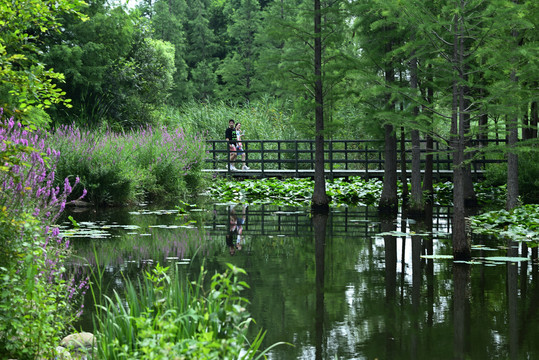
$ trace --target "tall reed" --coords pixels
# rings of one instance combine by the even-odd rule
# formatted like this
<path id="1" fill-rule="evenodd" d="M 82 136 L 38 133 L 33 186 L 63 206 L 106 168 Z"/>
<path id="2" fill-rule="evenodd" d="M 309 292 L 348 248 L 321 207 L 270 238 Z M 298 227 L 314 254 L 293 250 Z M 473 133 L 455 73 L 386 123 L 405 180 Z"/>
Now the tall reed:
<path id="1" fill-rule="evenodd" d="M 250 342 L 247 338 L 247 330 L 252 321 L 246 309 L 247 301 L 240 293 L 249 286 L 238 278 L 246 271 L 229 264 L 226 273 L 213 275 L 209 289 L 204 287 L 206 272 L 202 266 L 198 279 L 193 282 L 181 277 L 177 269 L 170 272 L 158 264 L 155 269 L 146 272 L 144 279 L 136 284 L 129 281 L 124 294 L 114 293 L 113 297 L 105 297 L 104 304 L 96 306 L 95 326 L 97 330 L 97 357 L 101 359 L 121 359 L 132 358 L 155 359 L 257 359 L 263 357 L 274 345 L 260 352 L 260 348 L 264 335 L 262 331 Z"/>

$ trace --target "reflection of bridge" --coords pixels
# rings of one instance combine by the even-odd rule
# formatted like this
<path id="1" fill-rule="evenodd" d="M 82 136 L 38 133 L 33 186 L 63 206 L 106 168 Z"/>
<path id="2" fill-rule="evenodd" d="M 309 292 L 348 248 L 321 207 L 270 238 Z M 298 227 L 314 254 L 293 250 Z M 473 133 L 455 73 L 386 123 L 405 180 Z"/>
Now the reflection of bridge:
<path id="1" fill-rule="evenodd" d="M 228 232 L 231 215 L 245 218 L 243 229 L 245 235 L 278 236 L 312 236 L 314 231 L 308 208 L 281 207 L 270 205 L 258 205 L 245 208 L 238 204 L 232 211 L 229 207 L 215 206 L 212 218 L 205 222 L 205 228 L 213 235 L 223 235 Z M 365 238 L 380 232 L 380 221 L 377 210 L 371 207 L 351 208 L 346 207 L 331 210 L 328 217 L 327 226 L 327 231 L 334 236 L 354 237 L 360 236 Z M 449 208 L 435 207 L 433 217 L 433 228 L 439 231 L 448 231 L 451 214 Z"/>
<path id="2" fill-rule="evenodd" d="M 250 170 L 244 170 L 232 171 L 228 168 L 228 160 L 230 156 L 230 151 L 226 140 L 207 140 L 209 155 L 205 172 L 209 172 L 219 175 L 226 175 L 240 177 L 313 177 L 315 164 L 314 153 L 315 144 L 313 140 L 255 140 L 243 141 L 247 160 Z M 384 172 L 383 147 L 383 142 L 375 140 L 326 140 L 325 145 L 325 171 L 328 178 L 358 176 L 367 178 L 372 177 L 382 177 Z M 421 144 L 423 153 L 432 155 L 433 163 L 433 176 L 437 179 L 448 178 L 452 176 L 452 161 L 451 152 L 448 147 L 435 142 L 432 149 L 428 149 L 424 140 Z M 473 174 L 476 178 L 482 177 L 485 164 L 501 161 L 488 159 L 484 157 L 471 160 Z M 411 173 L 411 147 L 408 140 L 406 146 L 405 156 L 408 177 Z M 425 165 L 424 154 L 421 161 L 423 170 Z M 484 140 L 482 146 L 492 141 Z M 398 168 L 399 175 L 402 170 Z"/>

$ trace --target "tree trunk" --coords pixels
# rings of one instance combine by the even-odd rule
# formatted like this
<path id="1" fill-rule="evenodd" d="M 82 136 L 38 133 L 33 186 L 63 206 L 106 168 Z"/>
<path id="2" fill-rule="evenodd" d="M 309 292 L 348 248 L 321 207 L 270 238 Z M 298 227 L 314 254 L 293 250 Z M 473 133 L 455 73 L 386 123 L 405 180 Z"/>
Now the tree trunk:
<path id="1" fill-rule="evenodd" d="M 400 177 L 402 185 L 402 198 L 403 204 L 407 205 L 409 194 L 408 189 L 407 174 L 406 151 L 406 145 L 405 132 L 404 127 L 401 127 L 400 146 L 400 163 L 401 175 Z"/>
<path id="2" fill-rule="evenodd" d="M 384 171 L 383 188 L 379 204 L 378 210 L 383 213 L 392 213 L 396 214 L 398 212 L 397 177 L 397 137 L 392 124 L 386 123 L 384 126 L 385 135 L 384 136 L 385 141 L 384 146 Z M 394 82 L 394 70 L 391 64 L 387 64 L 385 72 L 385 80 L 388 85 Z M 387 95 L 387 106 L 390 111 L 394 111 L 394 105 L 389 94 Z M 391 41 L 387 43 L 386 48 L 388 53 L 391 51 L 392 47 Z"/>
<path id="3" fill-rule="evenodd" d="M 468 60 L 465 54 L 468 50 L 468 43 L 463 35 L 459 38 L 461 72 L 460 77 L 461 79 L 459 101 L 459 111 L 463 120 L 461 125 L 462 127 L 461 135 L 464 143 L 463 148 L 463 160 L 465 163 L 463 173 L 464 204 L 466 208 L 472 208 L 477 207 L 477 197 L 475 191 L 472 177 L 470 161 L 472 157 L 472 153 L 464 150 L 470 147 L 471 143 L 470 128 L 470 114 L 471 108 L 470 93 L 470 89 L 468 85 L 466 85 L 468 81 L 468 66 L 467 64 Z"/>
<path id="4" fill-rule="evenodd" d="M 431 135 L 427 134 L 426 137 L 426 152 L 427 154 L 425 158 L 425 171 L 423 185 L 423 190 L 428 194 L 429 200 L 432 200 L 433 192 L 433 153 L 432 155 L 434 145 L 433 144 L 433 139 Z M 434 95 L 434 91 L 432 87 L 428 87 L 426 99 L 428 104 L 432 107 Z M 432 84 L 432 76 L 429 71 L 429 77 L 428 82 Z M 431 127 L 432 125 L 432 116 L 431 114 L 430 119 Z M 428 68 L 431 68 L 430 64 Z"/>
<path id="5" fill-rule="evenodd" d="M 452 148 L 454 153 L 453 162 L 453 182 L 454 186 L 453 195 L 453 211 L 452 231 L 453 253 L 455 260 L 469 260 L 471 257 L 471 248 L 466 231 L 465 220 L 464 187 L 464 169 L 463 165 L 464 155 L 464 118 L 463 109 L 458 107 L 464 105 L 462 84 L 458 81 L 463 81 L 462 52 L 462 44 L 460 41 L 461 36 L 460 32 L 461 26 L 459 15 L 455 13 L 454 18 L 453 60 L 455 69 L 459 73 L 454 75 L 453 88 L 451 135 Z"/>
<path id="6" fill-rule="evenodd" d="M 511 148 L 514 148 L 518 141 L 518 119 L 515 117 L 507 121 L 508 131 L 508 143 L 509 149 L 507 160 L 507 195 L 506 206 L 507 210 L 511 210 L 518 205 L 519 188 L 518 187 L 518 156 L 515 152 L 511 151 Z"/>
<path id="7" fill-rule="evenodd" d="M 538 112 L 538 105 L 537 101 L 533 101 L 531 104 L 530 115 L 531 120 L 530 123 L 532 130 L 531 128 L 531 133 L 530 135 L 532 139 L 534 139 L 538 137 L 538 132 L 537 128 L 538 124 L 538 117 L 539 119 Z"/>
<path id="8" fill-rule="evenodd" d="M 384 171 L 383 188 L 379 205 L 379 211 L 383 212 L 396 213 L 398 209 L 397 186 L 397 144 L 396 135 L 393 130 L 393 126 L 389 124 L 384 125 L 385 135 L 384 160 Z"/>
<path id="9" fill-rule="evenodd" d="M 411 186 L 411 203 L 410 212 L 412 216 L 418 216 L 422 215 L 424 208 L 423 194 L 421 186 L 421 156 L 420 137 L 419 130 L 411 130 L 412 150 L 412 163 Z M 417 90 L 418 86 L 417 69 L 417 59 L 414 51 L 412 54 L 412 58 L 410 62 L 410 86 L 412 90 Z M 413 122 L 414 124 L 419 113 L 418 106 L 414 106 L 412 114 L 414 118 Z"/>
<path id="10" fill-rule="evenodd" d="M 516 145 L 518 141 L 518 118 L 516 114 L 513 117 L 513 114 L 509 120 L 506 117 L 508 137 L 508 146 L 509 148 L 507 162 L 507 193 L 506 206 L 507 210 L 511 210 L 518 205 L 519 188 L 518 187 L 518 155 L 512 150 Z M 512 81 L 516 87 L 518 80 L 515 69 L 514 68 L 510 76 Z M 516 39 L 518 34 L 515 30 L 512 35 Z"/>
<path id="11" fill-rule="evenodd" d="M 324 163 L 324 134 L 323 136 L 324 124 L 323 97 L 323 87 L 321 74 L 322 66 L 321 22 L 320 0 L 314 0 L 314 7 L 314 62 L 315 86 L 315 121 L 316 125 L 315 146 L 315 174 L 314 178 L 315 182 L 311 206 L 312 211 L 317 212 L 329 212 L 329 198 L 326 193 L 325 184 Z"/>

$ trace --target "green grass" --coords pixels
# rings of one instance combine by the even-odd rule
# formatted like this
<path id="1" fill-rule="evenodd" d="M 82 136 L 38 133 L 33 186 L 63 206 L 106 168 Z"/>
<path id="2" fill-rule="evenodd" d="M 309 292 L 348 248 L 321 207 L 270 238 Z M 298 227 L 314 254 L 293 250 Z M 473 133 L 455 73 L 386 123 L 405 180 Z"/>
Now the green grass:
<path id="1" fill-rule="evenodd" d="M 243 270 L 228 263 L 228 270 L 221 274 L 217 273 L 211 277 L 208 288 L 203 285 L 208 274 L 202 266 L 198 279 L 192 282 L 180 276 L 177 269 L 162 268 L 159 264 L 151 271 L 146 272 L 143 280 L 136 283 L 128 281 L 124 294 L 114 293 L 113 297 L 104 297 L 104 301 L 100 304 L 94 295 L 96 306 L 95 323 L 97 343 L 97 353 L 95 357 L 100 359 L 262 359 L 268 351 L 280 344 L 275 344 L 264 350 L 260 348 L 265 334 L 261 329 L 254 339 L 247 339 L 247 331 L 253 320 L 246 309 L 248 302 L 240 293 L 249 286 L 239 278 L 247 273 Z M 96 275 L 98 285 L 102 274 L 98 271 Z M 92 293 L 96 295 L 98 291 L 93 284 Z"/>

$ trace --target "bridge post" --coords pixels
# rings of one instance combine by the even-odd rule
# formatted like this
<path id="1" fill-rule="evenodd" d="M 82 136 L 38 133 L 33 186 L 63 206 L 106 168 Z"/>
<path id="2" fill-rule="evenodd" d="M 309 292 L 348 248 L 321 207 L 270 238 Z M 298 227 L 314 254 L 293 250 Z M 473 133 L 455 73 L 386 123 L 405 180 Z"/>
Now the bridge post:
<path id="1" fill-rule="evenodd" d="M 277 149 L 278 165 L 278 169 L 281 170 L 281 141 L 278 141 L 277 144 Z"/>
<path id="2" fill-rule="evenodd" d="M 329 140 L 329 159 L 330 175 L 330 179 L 333 180 L 333 141 L 331 140 Z"/>
<path id="3" fill-rule="evenodd" d="M 264 141 L 261 141 L 260 143 L 261 163 L 261 167 L 262 177 L 264 177 L 264 172 L 265 168 L 264 159 L 265 158 L 264 153 Z"/>
<path id="4" fill-rule="evenodd" d="M 299 171 L 299 164 L 298 157 L 299 159 L 298 146 L 298 141 L 296 140 L 294 141 L 295 147 L 295 165 L 296 177 L 298 177 Z"/>

